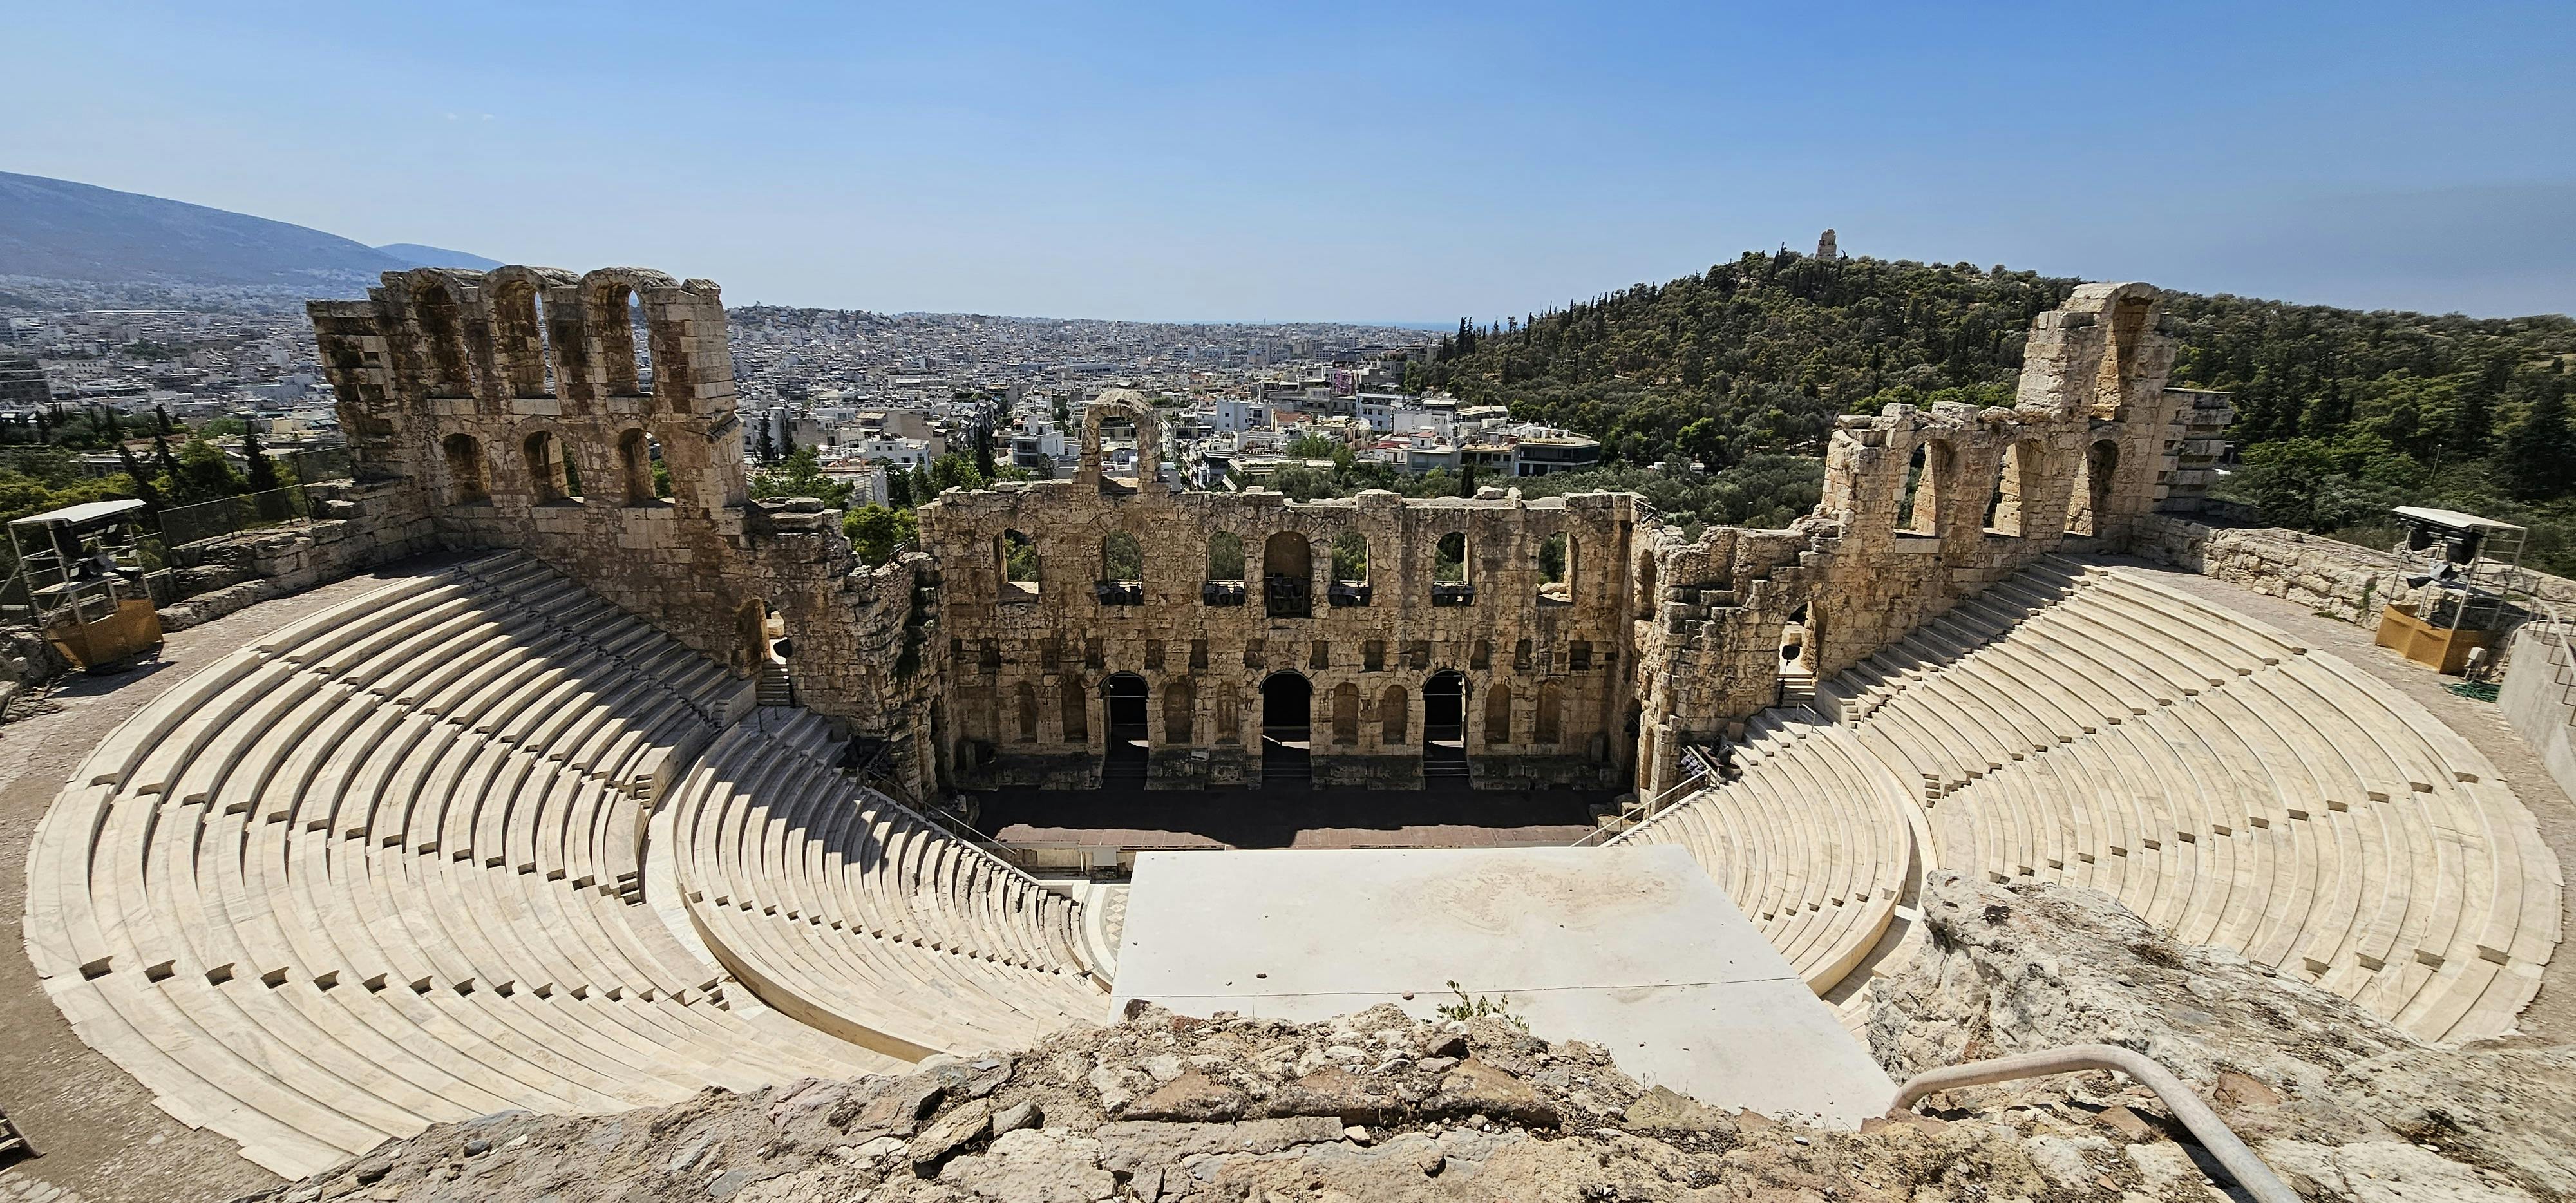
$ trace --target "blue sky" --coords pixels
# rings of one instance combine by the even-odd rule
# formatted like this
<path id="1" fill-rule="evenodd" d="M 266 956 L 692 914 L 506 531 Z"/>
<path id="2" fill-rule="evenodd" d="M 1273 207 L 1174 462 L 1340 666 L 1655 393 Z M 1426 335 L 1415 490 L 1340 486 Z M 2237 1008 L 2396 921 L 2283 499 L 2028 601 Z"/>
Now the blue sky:
<path id="1" fill-rule="evenodd" d="M 14 103 L 0 130 L 0 166 L 289 220 L 374 243 L 409 241 L 570 268 L 629 262 L 721 281 L 731 301 L 1101 317 L 1451 320 L 1519 313 L 1786 243 L 1804 249 L 1830 225 L 1849 254 L 1976 263 L 2334 304 L 2502 315 L 2576 310 L 2576 5 L 2395 4 L 1295 5 L 724 4 L 69 4 L 0 0 Z"/>

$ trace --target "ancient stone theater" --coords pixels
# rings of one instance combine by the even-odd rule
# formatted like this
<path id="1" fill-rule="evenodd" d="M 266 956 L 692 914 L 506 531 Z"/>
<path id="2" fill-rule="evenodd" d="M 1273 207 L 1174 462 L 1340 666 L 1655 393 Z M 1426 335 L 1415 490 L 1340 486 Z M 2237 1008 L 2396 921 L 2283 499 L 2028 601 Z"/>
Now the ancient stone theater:
<path id="1" fill-rule="evenodd" d="M 1113 390 L 1084 409 L 1080 467 L 1068 478 L 949 491 L 919 508 L 918 543 L 869 568 L 820 501 L 750 497 L 719 287 L 639 269 L 389 273 L 366 300 L 309 306 L 355 465 L 295 552 L 313 602 L 180 674 L 82 754 L 32 840 L 25 934 L 42 989 L 87 1045 L 139 1082 L 163 1111 L 292 1178 L 439 1124 L 499 1111 L 597 1112 L 1005 1048 L 1110 1018 L 1121 944 L 1101 886 L 1132 863 L 1111 855 L 1065 880 L 957 820 L 951 800 L 990 791 L 1102 810 L 1188 792 L 1287 814 L 1326 794 L 1622 795 L 1579 848 L 1549 853 L 1547 882 L 1579 883 L 1585 857 L 1697 864 L 1807 1005 L 1858 1023 L 1872 986 L 1926 949 L 1921 886 L 1936 871 L 2094 887 L 2181 942 L 2221 944 L 2436 1042 L 2507 1034 L 2550 972 L 2563 914 L 2558 858 L 2491 758 L 2414 696 L 2169 568 L 2228 418 L 2224 396 L 2165 387 L 2174 345 L 2152 286 L 2090 283 L 2034 323 L 2012 405 L 1905 407 L 1839 419 L 1818 506 L 1786 529 L 1681 528 L 1634 495 L 1289 498 L 1176 486 L 1153 405 Z M 1507 859 L 1477 861 L 1494 895 L 1518 894 Z M 1308 862 L 1270 860 L 1262 872 L 1294 892 Z M 1657 921 L 1669 941 L 1718 927 Z"/>

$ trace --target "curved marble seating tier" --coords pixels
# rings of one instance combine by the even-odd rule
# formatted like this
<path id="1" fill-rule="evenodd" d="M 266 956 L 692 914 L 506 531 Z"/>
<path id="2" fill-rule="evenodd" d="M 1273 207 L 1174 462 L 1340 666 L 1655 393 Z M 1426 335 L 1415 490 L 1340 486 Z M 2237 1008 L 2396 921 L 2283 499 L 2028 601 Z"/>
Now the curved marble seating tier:
<path id="1" fill-rule="evenodd" d="M 2560 869 L 2527 813 L 2482 755 L 2411 698 L 2267 626 L 2123 569 L 2052 557 L 1966 601 L 1823 686 L 1825 710 L 1839 714 L 1870 753 L 1920 790 L 1939 864 L 1981 871 L 1993 880 L 2040 876 L 2105 889 L 2182 941 L 2225 943 L 2262 962 L 2356 999 L 2427 1038 L 2456 1041 L 2501 1034 L 2538 989 L 2540 970 L 2559 939 Z"/>
<path id="2" fill-rule="evenodd" d="M 1818 722 L 1802 711 L 1772 711 L 1756 718 L 1735 753 L 1741 776 L 1693 795 L 1618 837 L 1614 842 L 1679 844 L 1691 852 L 1814 990 L 1822 994 L 1840 982 L 1882 941 L 1908 882 L 1915 846 L 1906 785 L 1846 729 Z"/>
<path id="3" fill-rule="evenodd" d="M 640 842 L 654 792 L 713 737 L 735 683 L 716 665 L 525 556 L 511 553 L 395 583 L 313 615 L 215 662 L 146 705 L 91 752 L 37 830 L 28 862 L 27 943 L 45 988 L 87 1043 L 136 1076 L 172 1116 L 239 1141 L 246 1157 L 289 1178 L 319 1171 L 392 1137 L 502 1109 L 605 1111 L 677 1101 L 710 1084 L 743 1090 L 808 1074 L 843 1075 L 892 1068 L 895 1060 L 802 1026 L 732 989 L 638 901 Z"/>
<path id="4" fill-rule="evenodd" d="M 1077 906 L 996 857 L 831 768 L 825 720 L 801 710 L 765 707 L 721 735 L 672 795 L 673 858 L 690 919 L 720 960 L 773 1007 L 851 1041 L 901 1057 L 1023 1048 L 1051 1030 L 1103 1020 L 1108 999 L 1086 964 Z"/>

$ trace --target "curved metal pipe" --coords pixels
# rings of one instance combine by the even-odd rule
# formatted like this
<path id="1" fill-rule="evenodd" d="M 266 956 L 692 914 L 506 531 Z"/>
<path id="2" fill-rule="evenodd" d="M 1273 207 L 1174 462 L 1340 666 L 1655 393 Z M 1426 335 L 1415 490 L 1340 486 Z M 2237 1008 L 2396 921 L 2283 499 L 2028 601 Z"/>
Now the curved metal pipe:
<path id="1" fill-rule="evenodd" d="M 2115 1069 L 2151 1090 L 2258 1203 L 2299 1203 L 2299 1198 L 2197 1095 L 2165 1068 L 2134 1050 L 2106 1044 L 2088 1044 L 1994 1059 L 1927 1071 L 1908 1079 L 1896 1094 L 1891 1110 L 1906 1111 L 1927 1094 L 1951 1089 L 2067 1072 Z"/>

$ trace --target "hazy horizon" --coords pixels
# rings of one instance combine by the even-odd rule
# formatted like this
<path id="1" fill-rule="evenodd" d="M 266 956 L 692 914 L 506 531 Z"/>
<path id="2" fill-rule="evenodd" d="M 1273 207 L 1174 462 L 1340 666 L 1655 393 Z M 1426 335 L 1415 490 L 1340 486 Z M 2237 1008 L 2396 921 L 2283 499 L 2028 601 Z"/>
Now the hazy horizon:
<path id="1" fill-rule="evenodd" d="M 627 262 L 720 281 L 731 303 L 1164 321 L 1361 321 L 1442 326 L 1527 313 L 1785 244 L 1803 252 L 1830 226 L 1847 254 L 1989 266 L 2346 307 L 2501 317 L 2576 311 L 2576 168 L 2545 148 L 2566 143 L 2576 88 L 2557 51 L 2576 30 L 2576 8 L 2508 5 L 1931 10 L 1887 3 L 1781 15 L 1670 7 L 1313 8 L 1294 19 L 1196 6 L 855 13 L 812 3 L 727 11 L 651 4 L 530 9 L 469 0 L 428 15 L 364 8 L 107 4 L 29 9 L 13 16 L 20 86 L 48 106 L 0 129 L 0 167 L 309 225 L 372 245 L 414 243 L 573 269 Z"/>

